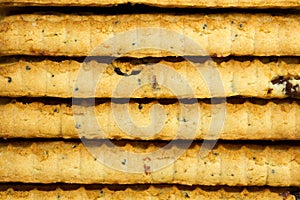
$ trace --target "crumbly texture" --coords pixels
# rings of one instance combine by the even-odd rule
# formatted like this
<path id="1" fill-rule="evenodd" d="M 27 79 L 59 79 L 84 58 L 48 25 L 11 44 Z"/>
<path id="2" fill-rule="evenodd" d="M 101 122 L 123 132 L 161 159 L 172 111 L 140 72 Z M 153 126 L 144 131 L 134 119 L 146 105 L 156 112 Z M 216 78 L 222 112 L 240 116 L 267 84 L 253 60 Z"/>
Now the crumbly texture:
<path id="1" fill-rule="evenodd" d="M 286 187 L 293 186 L 300 187 L 300 150 L 299 146 L 289 145 L 283 145 L 279 146 L 275 145 L 268 146 L 231 144 L 219 144 L 209 151 L 209 145 L 202 146 L 201 143 L 193 144 L 187 149 L 179 143 L 170 144 L 168 152 L 165 149 L 163 154 L 157 153 L 162 147 L 163 143 L 148 143 L 144 144 L 140 142 L 132 143 L 121 143 L 114 142 L 115 146 L 99 142 L 95 142 L 86 146 L 78 142 L 21 142 L 17 143 L 0 143 L 0 173 L 2 182 L 47 183 L 53 183 L 57 182 L 68 183 L 79 183 L 92 184 L 96 183 L 109 184 L 134 184 L 153 183 L 196 185 L 203 185 L 212 186 L 217 185 L 240 186 L 281 186 Z M 156 167 L 158 163 L 162 163 L 167 164 L 157 169 Z M 183 151 L 178 160 L 176 156 L 182 149 Z M 96 159 L 89 152 L 91 152 L 98 156 Z M 118 151 L 128 152 L 119 154 Z M 128 172 L 132 170 L 136 171 L 136 173 Z M 201 147 L 201 151 L 206 153 L 199 154 Z M 111 166 L 109 159 L 114 163 Z M 89 151 L 85 148 L 88 147 Z"/>
<path id="2" fill-rule="evenodd" d="M 1 55 L 14 55 L 18 54 L 29 55 L 74 56 L 86 56 L 90 55 L 99 56 L 131 56 L 135 57 L 154 56 L 160 57 L 172 55 L 210 55 L 221 57 L 232 55 L 241 56 L 245 55 L 264 56 L 300 56 L 300 15 L 284 15 L 234 13 L 210 14 L 177 15 L 164 13 L 165 14 L 85 15 L 28 14 L 5 16 L 0 22 L 0 49 Z M 120 36 L 121 32 L 126 32 L 126 35 Z M 94 49 L 105 42 L 101 48 Z M 144 48 L 143 52 L 138 48 Z M 156 28 L 161 28 L 160 32 Z"/>
<path id="3" fill-rule="evenodd" d="M 162 59 L 156 61 L 152 59 L 153 63 L 148 63 L 139 59 L 133 59 L 130 61 L 121 61 L 115 60 L 110 63 L 106 63 L 93 60 L 88 62 L 78 62 L 74 60 L 55 61 L 47 60 L 38 61 L 18 60 L 9 60 L 0 64 L 0 95 L 14 97 L 22 96 L 33 97 L 41 97 L 46 96 L 51 97 L 70 98 L 71 96 L 85 98 L 89 97 L 104 98 L 129 98 L 203 98 L 239 96 L 265 98 L 271 98 L 300 97 L 300 91 L 299 87 L 300 83 L 300 60 L 297 58 L 288 58 L 272 61 L 265 59 L 258 59 L 243 61 L 232 60 L 220 62 L 216 62 L 209 60 L 203 63 L 197 62 L 192 63 L 187 60 L 177 61 L 169 61 Z M 213 76 L 220 81 L 213 81 L 210 85 L 210 77 Z M 164 75 L 169 73 L 169 77 Z M 86 80 L 89 80 L 88 85 Z"/>
<path id="4" fill-rule="evenodd" d="M 269 189 L 259 188 L 249 189 L 243 188 L 239 189 L 233 188 L 234 189 L 224 188 L 204 189 L 200 187 L 178 187 L 170 185 L 166 186 L 153 186 L 147 187 L 139 185 L 136 185 L 132 187 L 125 187 L 125 189 L 117 190 L 119 189 L 114 190 L 112 186 L 101 188 L 93 188 L 91 189 L 82 187 L 69 190 L 57 188 L 46 191 L 38 189 L 33 189 L 26 191 L 15 190 L 12 188 L 0 191 L 0 199 L 48 199 L 79 199 L 83 200 L 96 199 L 108 199 L 106 200 L 115 199 L 148 199 L 160 200 L 171 199 L 201 199 L 205 200 L 218 199 L 227 199 L 254 200 L 261 199 L 283 200 L 283 195 L 286 196 L 285 200 L 295 200 L 294 196 L 290 194 L 284 195 L 286 191 L 279 189 Z"/>
<path id="5" fill-rule="evenodd" d="M 125 103 L 113 103 L 109 102 L 98 104 L 94 107 L 84 101 L 79 105 L 57 104 L 51 105 L 47 105 L 38 102 L 28 103 L 3 103 L 0 107 L 0 136 L 6 138 L 33 138 L 37 137 L 44 138 L 77 138 L 81 137 L 92 138 L 155 140 L 188 139 L 215 139 L 236 140 L 240 139 L 247 140 L 299 140 L 300 116 L 300 107 L 298 103 L 289 101 L 277 103 L 273 102 L 269 102 L 265 104 L 256 104 L 249 102 L 234 104 L 229 103 L 223 104 L 208 104 L 203 102 L 187 104 L 177 102 L 165 105 L 159 103 L 155 101 L 148 103 L 139 103 L 135 102 Z M 224 124 L 221 123 L 224 118 Z"/>
<path id="6" fill-rule="evenodd" d="M 82 1 L 74 0 L 42 0 L 44 1 L 36 0 L 1 0 L 0 6 L 50 6 L 75 6 L 113 6 L 117 4 L 125 4 L 129 3 L 136 4 L 144 4 L 153 6 L 164 7 L 181 7 L 204 8 L 296 8 L 300 7 L 299 1 L 295 0 L 271 0 L 273 1 L 255 0 L 252 1 L 248 0 L 241 1 L 235 0 L 236 1 L 228 0 L 217 0 L 213 1 L 207 0 L 200 0 L 196 1 L 192 0 L 162 0 L 158 1 L 150 0 L 97 0 L 80 0 Z"/>

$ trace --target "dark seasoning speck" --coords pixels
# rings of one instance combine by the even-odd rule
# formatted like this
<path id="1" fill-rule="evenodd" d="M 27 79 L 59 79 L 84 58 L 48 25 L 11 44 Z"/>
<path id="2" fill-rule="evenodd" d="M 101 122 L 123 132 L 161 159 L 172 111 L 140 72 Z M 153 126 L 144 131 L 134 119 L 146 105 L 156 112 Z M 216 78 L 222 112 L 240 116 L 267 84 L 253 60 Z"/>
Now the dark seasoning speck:
<path id="1" fill-rule="evenodd" d="M 12 78 L 11 77 L 7 77 L 7 82 L 10 83 L 12 82 Z"/>
<path id="2" fill-rule="evenodd" d="M 152 89 L 155 89 L 153 90 L 158 89 L 160 89 L 158 87 L 159 85 L 157 81 L 157 79 L 155 75 L 153 75 L 152 78 Z"/>
<path id="3" fill-rule="evenodd" d="M 139 104 L 138 107 L 140 110 L 143 108 L 142 104 Z"/>
<path id="4" fill-rule="evenodd" d="M 103 197 L 104 195 L 104 194 L 103 190 L 100 190 L 99 193 L 99 197 Z"/>
<path id="5" fill-rule="evenodd" d="M 190 198 L 189 194 L 186 192 L 184 194 L 185 198 Z"/>
<path id="6" fill-rule="evenodd" d="M 76 129 L 80 129 L 81 125 L 77 123 L 76 122 L 75 127 Z"/>

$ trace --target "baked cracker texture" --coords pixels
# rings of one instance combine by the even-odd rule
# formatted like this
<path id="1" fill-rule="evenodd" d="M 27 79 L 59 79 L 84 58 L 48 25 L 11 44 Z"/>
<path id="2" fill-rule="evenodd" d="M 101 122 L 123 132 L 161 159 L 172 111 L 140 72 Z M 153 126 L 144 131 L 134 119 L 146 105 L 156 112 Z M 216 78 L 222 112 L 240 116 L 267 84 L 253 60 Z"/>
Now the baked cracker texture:
<path id="1" fill-rule="evenodd" d="M 2 182 L 47 183 L 76 183 L 93 184 L 97 183 L 108 184 L 135 184 L 154 183 L 217 186 L 218 185 L 239 186 L 282 186 L 286 187 L 293 186 L 300 187 L 300 148 L 296 145 L 266 145 L 218 144 L 212 148 L 210 142 L 201 146 L 201 143 L 193 144 L 187 149 L 182 143 L 171 143 L 162 154 L 158 153 L 164 143 L 150 143 L 134 142 L 128 143 L 116 142 L 112 144 L 99 141 L 94 141 L 84 145 L 79 142 L 63 142 L 8 142 L 0 144 L 0 170 Z M 98 157 L 93 157 L 90 153 L 91 152 Z M 174 159 L 179 155 L 179 159 Z"/>
<path id="2" fill-rule="evenodd" d="M 79 15 L 49 14 L 25 14 L 4 16 L 0 23 L 0 49 L 1 55 L 24 55 L 75 56 L 131 56 L 135 57 L 154 56 L 161 57 L 179 55 L 186 55 L 224 57 L 229 55 L 242 56 L 300 56 L 300 16 L 291 14 L 282 15 L 270 14 L 229 13 L 219 14 L 187 14 L 177 15 L 165 13 L 163 14 L 131 14 L 109 15 Z M 136 33 L 146 36 L 137 41 Z M 171 36 L 172 40 L 158 39 Z M 185 37 L 185 43 L 179 42 Z"/>
<path id="3" fill-rule="evenodd" d="M 51 186 L 47 188 L 47 186 L 40 186 L 36 189 L 20 190 L 13 188 L 4 189 L 0 191 L 0 197 L 3 199 L 44 199 L 48 200 L 57 198 L 62 199 L 80 199 L 84 200 L 95 199 L 107 200 L 114 199 L 146 199 L 144 200 L 152 199 L 156 200 L 175 199 L 201 199 L 205 200 L 218 199 L 232 199 L 251 200 L 262 199 L 282 200 L 282 196 L 288 191 L 287 189 L 275 188 L 233 188 L 223 187 L 215 188 L 174 186 L 170 185 L 154 185 L 150 186 L 146 185 L 124 186 L 110 186 L 106 187 L 90 186 L 81 187 L 75 186 L 75 189 L 71 184 L 72 190 L 65 186 L 59 187 Z M 285 200 L 293 200 L 295 199 L 294 195 L 288 194 Z M 25 188 L 22 184 L 19 188 Z"/>
<path id="4" fill-rule="evenodd" d="M 195 102 L 160 102 L 154 101 L 146 103 L 141 103 L 130 101 L 129 103 L 107 102 L 96 102 L 95 107 L 91 101 L 82 101 L 72 106 L 67 103 L 58 103 L 54 102 L 46 104 L 42 102 L 11 102 L 1 99 L 2 103 L 0 106 L 0 136 L 6 138 L 79 138 L 83 137 L 91 139 L 106 139 L 161 140 L 184 139 L 213 139 L 236 140 L 299 140 L 300 105 L 295 101 L 273 101 L 267 102 L 258 100 L 254 102 L 247 101 L 243 102 L 211 104 L 203 101 Z M 221 130 L 216 129 L 220 120 L 224 120 L 224 125 Z M 156 123 L 159 118 L 160 123 Z"/>
<path id="5" fill-rule="evenodd" d="M 176 7 L 187 8 L 260 8 L 300 8 L 300 3 L 296 0 L 272 0 L 268 1 L 260 0 L 242 0 L 217 0 L 213 1 L 207 0 L 200 0 L 196 1 L 190 0 L 163 0 L 159 1 L 151 0 L 110 0 L 112 1 L 104 0 L 68 0 L 42 0 L 44 1 L 36 0 L 3 0 L 0 2 L 0 6 L 75 6 L 114 6 L 118 4 L 143 4 L 153 6 L 171 8 Z"/>
<path id="6" fill-rule="evenodd" d="M 300 71 L 300 60 L 297 58 L 285 58 L 272 61 L 268 58 L 240 61 L 231 59 L 227 61 L 214 61 L 210 59 L 205 61 L 193 61 L 192 59 L 164 58 L 117 60 L 112 59 L 111 63 L 107 63 L 105 59 L 99 60 L 90 60 L 86 57 L 86 62 L 71 60 L 73 59 L 60 61 L 45 60 L 5 59 L 0 64 L 0 96 L 18 97 L 22 96 L 33 97 L 52 97 L 69 98 L 73 97 L 88 98 L 96 97 L 97 98 L 170 98 L 205 98 L 238 96 L 264 98 L 284 98 L 289 97 L 296 98 L 300 97 L 300 81 L 299 77 Z M 216 87 L 216 82 L 212 77 L 219 79 L 220 83 Z M 169 73 L 169 77 L 164 75 Z M 85 81 L 89 79 L 89 84 Z"/>

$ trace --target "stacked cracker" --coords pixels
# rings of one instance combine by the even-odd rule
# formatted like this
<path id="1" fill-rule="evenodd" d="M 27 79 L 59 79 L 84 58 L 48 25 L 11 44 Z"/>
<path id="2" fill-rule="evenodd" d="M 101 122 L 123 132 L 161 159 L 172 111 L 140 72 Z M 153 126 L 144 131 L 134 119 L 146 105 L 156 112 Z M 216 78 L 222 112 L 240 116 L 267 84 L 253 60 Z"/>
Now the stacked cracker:
<path id="1" fill-rule="evenodd" d="M 148 14 L 116 14 L 112 8 L 109 14 L 90 13 L 68 14 L 59 6 L 94 6 L 98 8 L 128 2 L 124 1 L 71 1 L 1 0 L 0 5 L 8 13 L 0 20 L 0 50 L 1 56 L 0 71 L 1 119 L 0 134 L 3 139 L 0 144 L 0 196 L 4 199 L 138 199 L 299 199 L 300 173 L 299 121 L 300 117 L 299 95 L 300 53 L 300 15 L 291 9 L 300 7 L 299 1 L 197 1 L 163 1 L 139 0 L 130 2 L 162 7 L 183 7 L 189 9 L 179 10 L 157 10 L 165 12 Z M 133 51 L 116 60 L 111 53 L 117 47 L 113 45 L 100 50 L 101 56 L 105 56 L 110 62 L 95 59 L 85 60 L 97 46 L 117 34 L 137 28 L 155 27 L 180 32 L 206 50 L 200 53 L 191 49 L 183 51 L 191 60 L 176 57 L 168 51 Z M 147 135 L 145 130 L 137 127 L 130 127 L 132 134 L 121 128 L 114 118 L 124 107 L 127 98 L 136 98 L 126 103 L 138 127 L 151 123 L 151 108 L 158 106 L 166 112 L 157 114 L 157 119 L 167 118 L 155 123 L 163 127 L 157 133 Z M 173 140 L 169 151 L 164 151 L 154 157 L 142 157 L 144 164 L 138 165 L 125 157 L 120 156 L 114 161 L 124 169 L 118 170 L 94 157 L 89 150 L 94 149 L 107 159 L 117 151 L 147 153 L 157 151 Z M 223 84 L 225 94 L 213 93 L 206 86 L 205 78 L 197 76 L 197 69 L 205 69 L 211 65 L 216 66 Z M 159 65 L 166 65 L 178 74 L 183 75 L 194 92 L 193 97 L 180 87 L 175 94 L 162 86 L 175 78 L 167 75 Z M 92 75 L 88 82 L 95 82 L 94 75 L 101 72 L 102 76 L 93 97 L 83 91 L 88 88 L 77 84 L 77 74 L 82 66 L 90 70 Z M 224 127 L 218 133 L 209 131 L 213 119 L 213 112 L 220 112 L 225 105 Z M 282 10 L 283 14 L 268 10 L 243 11 L 203 10 L 199 8 L 287 8 L 292 10 Z M 57 13 L 28 13 L 38 8 L 25 6 L 49 6 Z M 130 84 L 118 92 L 114 92 L 121 80 L 128 80 Z M 94 126 L 88 118 L 74 118 L 87 115 L 95 117 L 100 127 Z M 130 95 L 131 90 L 150 79 L 152 83 L 144 86 Z M 158 170 L 152 171 L 155 164 L 171 161 L 169 164 Z M 187 14 L 191 7 L 198 8 L 196 14 Z M 226 103 L 212 100 L 229 96 Z M 121 40 L 118 45 L 126 48 L 130 43 Z M 189 142 L 196 139 L 186 150 L 182 143 Z M 183 103 L 188 108 L 188 112 L 179 111 Z M 203 139 L 212 141 L 222 139 L 217 144 L 207 143 Z M 105 138 L 114 140 L 114 146 L 106 143 Z M 190 130 L 195 124 L 199 124 L 192 135 Z M 90 103 L 90 98 L 96 98 L 96 106 Z M 131 173 L 130 169 L 136 169 L 143 173 Z M 11 6 L 22 6 L 16 12 Z M 81 7 L 86 11 L 98 9 Z M 174 11 L 185 12 L 177 16 Z M 181 42 L 177 41 L 176 46 L 180 49 Z M 184 152 L 180 157 L 176 156 L 179 151 Z M 211 55 L 213 59 L 201 59 Z M 97 71 L 99 65 L 104 71 Z M 155 6 L 146 8 L 155 10 Z M 179 131 L 177 126 L 184 126 Z M 205 149 L 206 153 L 198 154 Z"/>

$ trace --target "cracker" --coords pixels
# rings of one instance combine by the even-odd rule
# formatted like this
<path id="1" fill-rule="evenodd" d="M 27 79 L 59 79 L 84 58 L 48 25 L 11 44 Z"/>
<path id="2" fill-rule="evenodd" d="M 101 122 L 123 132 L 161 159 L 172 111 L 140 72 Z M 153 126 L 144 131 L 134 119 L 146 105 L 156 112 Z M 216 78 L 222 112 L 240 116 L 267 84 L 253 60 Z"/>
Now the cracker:
<path id="1" fill-rule="evenodd" d="M 0 49 L 1 55 L 15 55 L 19 54 L 28 55 L 75 56 L 86 56 L 90 55 L 101 56 L 120 56 L 120 55 L 137 57 L 154 56 L 160 57 L 174 55 L 191 55 L 200 56 L 212 55 L 216 57 L 224 57 L 229 55 L 242 56 L 248 55 L 261 56 L 300 56 L 300 15 L 245 14 L 232 13 L 216 14 L 175 15 L 166 13 L 159 14 L 83 15 L 28 14 L 5 16 L 0 22 Z M 103 46 L 99 46 L 110 38 L 114 38 Z M 132 51 L 143 47 L 144 51 Z M 118 34 L 126 32 L 123 37 Z M 150 49 L 148 45 L 153 45 Z M 130 29 L 131 34 L 127 33 Z"/>
<path id="2" fill-rule="evenodd" d="M 24 191 L 16 190 L 12 188 L 0 191 L 0 197 L 3 199 L 53 199 L 57 198 L 64 199 L 71 199 L 69 198 L 86 200 L 91 199 L 125 199 L 129 197 L 132 198 L 162 200 L 167 198 L 176 197 L 176 199 L 198 199 L 200 198 L 204 200 L 227 198 L 247 200 L 265 199 L 282 200 L 282 195 L 284 195 L 287 190 L 282 189 L 256 188 L 252 189 L 242 188 L 228 188 L 224 187 L 209 189 L 210 188 L 194 187 L 180 187 L 170 185 L 164 186 L 158 186 L 156 185 L 147 187 L 147 186 L 136 185 L 134 186 L 126 186 L 113 188 L 115 186 L 105 187 L 93 187 L 89 188 L 89 186 L 72 189 L 57 188 L 46 191 L 41 189 L 32 189 Z M 292 195 L 287 193 L 286 200 L 292 200 L 296 198 Z"/>
<path id="3" fill-rule="evenodd" d="M 300 92 L 299 88 L 300 82 L 299 78 L 300 70 L 300 60 L 296 58 L 290 58 L 264 62 L 264 59 L 258 59 L 242 61 L 234 60 L 215 62 L 211 60 L 204 62 L 189 62 L 189 60 L 178 60 L 170 61 L 162 59 L 156 60 L 152 59 L 152 63 L 148 63 L 142 59 L 132 59 L 128 61 L 115 60 L 110 63 L 98 62 L 94 60 L 86 63 L 80 62 L 73 60 L 55 61 L 47 60 L 38 61 L 18 60 L 9 60 L 0 64 L 0 95 L 14 97 L 22 96 L 33 97 L 52 97 L 69 98 L 73 96 L 85 98 L 89 97 L 104 98 L 129 98 L 203 98 L 239 96 L 247 97 L 268 98 L 273 98 L 300 97 Z M 219 81 L 209 82 L 212 76 L 216 77 Z M 169 73 L 169 77 L 164 75 Z M 89 79 L 89 84 L 85 81 Z"/>
<path id="4" fill-rule="evenodd" d="M 115 141 L 113 146 L 99 142 L 88 145 L 89 151 L 82 143 L 76 142 L 35 142 L 1 143 L 0 148 L 0 173 L 2 182 L 47 183 L 54 183 L 58 182 L 67 183 L 78 183 L 91 184 L 95 183 L 110 184 L 125 184 L 158 183 L 173 184 L 200 185 L 259 186 L 300 186 L 300 164 L 299 160 L 300 150 L 299 146 L 291 145 L 263 145 L 218 144 L 209 152 L 210 146 L 201 146 L 201 143 L 193 144 L 186 150 L 180 143 L 173 143 L 164 154 L 159 155 L 151 152 L 156 152 L 163 147 L 164 143 L 144 143 L 139 142 L 122 144 Z M 157 163 L 165 163 L 171 161 L 168 165 L 160 166 L 160 168 L 155 168 Z M 114 154 L 118 148 L 119 149 L 129 154 Z M 183 154 L 176 160 L 176 153 L 183 149 Z M 199 154 L 200 148 L 206 150 L 208 154 Z M 97 155 L 97 159 L 90 155 L 90 151 Z M 114 164 L 114 169 L 109 163 L 109 158 Z M 131 170 L 137 171 L 131 174 Z M 101 160 L 103 157 L 105 161 Z"/>
<path id="5" fill-rule="evenodd" d="M 116 139 L 161 140 L 182 139 L 213 139 L 236 140 L 240 139 L 245 140 L 300 140 L 299 127 L 300 107 L 298 103 L 289 101 L 275 102 L 252 103 L 247 101 L 243 103 L 234 104 L 230 103 L 213 105 L 205 102 L 193 103 L 188 104 L 175 102 L 166 104 L 155 101 L 148 103 L 141 103 L 133 102 L 125 103 L 108 102 L 97 104 L 94 108 L 89 102 L 82 101 L 79 105 L 59 104 L 46 104 L 39 102 L 28 103 L 24 102 L 8 103 L 3 103 L 0 107 L 0 136 L 6 138 L 34 138 L 38 137 L 43 138 L 77 138 L 82 137 L 104 139 L 102 138 Z M 224 118 L 224 126 L 218 123 Z M 220 130 L 213 129 L 220 127 Z M 220 115 L 212 114 L 216 112 Z"/>
<path id="6" fill-rule="evenodd" d="M 186 8 L 184 7 L 201 8 L 296 8 L 300 7 L 299 1 L 295 0 L 291 0 L 287 1 L 282 0 L 262 1 L 264 0 L 244 1 L 239 1 L 219 0 L 215 1 L 203 0 L 199 1 L 185 0 L 175 0 L 171 1 L 167 0 L 156 1 L 150 0 L 115 0 L 111 1 L 103 0 L 83 0 L 79 1 L 73 0 L 68 1 L 64 0 L 45 0 L 41 1 L 35 0 L 1 0 L 0 6 L 75 6 L 114 6 L 117 4 L 124 4 L 128 3 L 135 4 L 143 4 L 152 6 L 165 7 L 169 8 L 172 7 L 181 7 Z"/>

